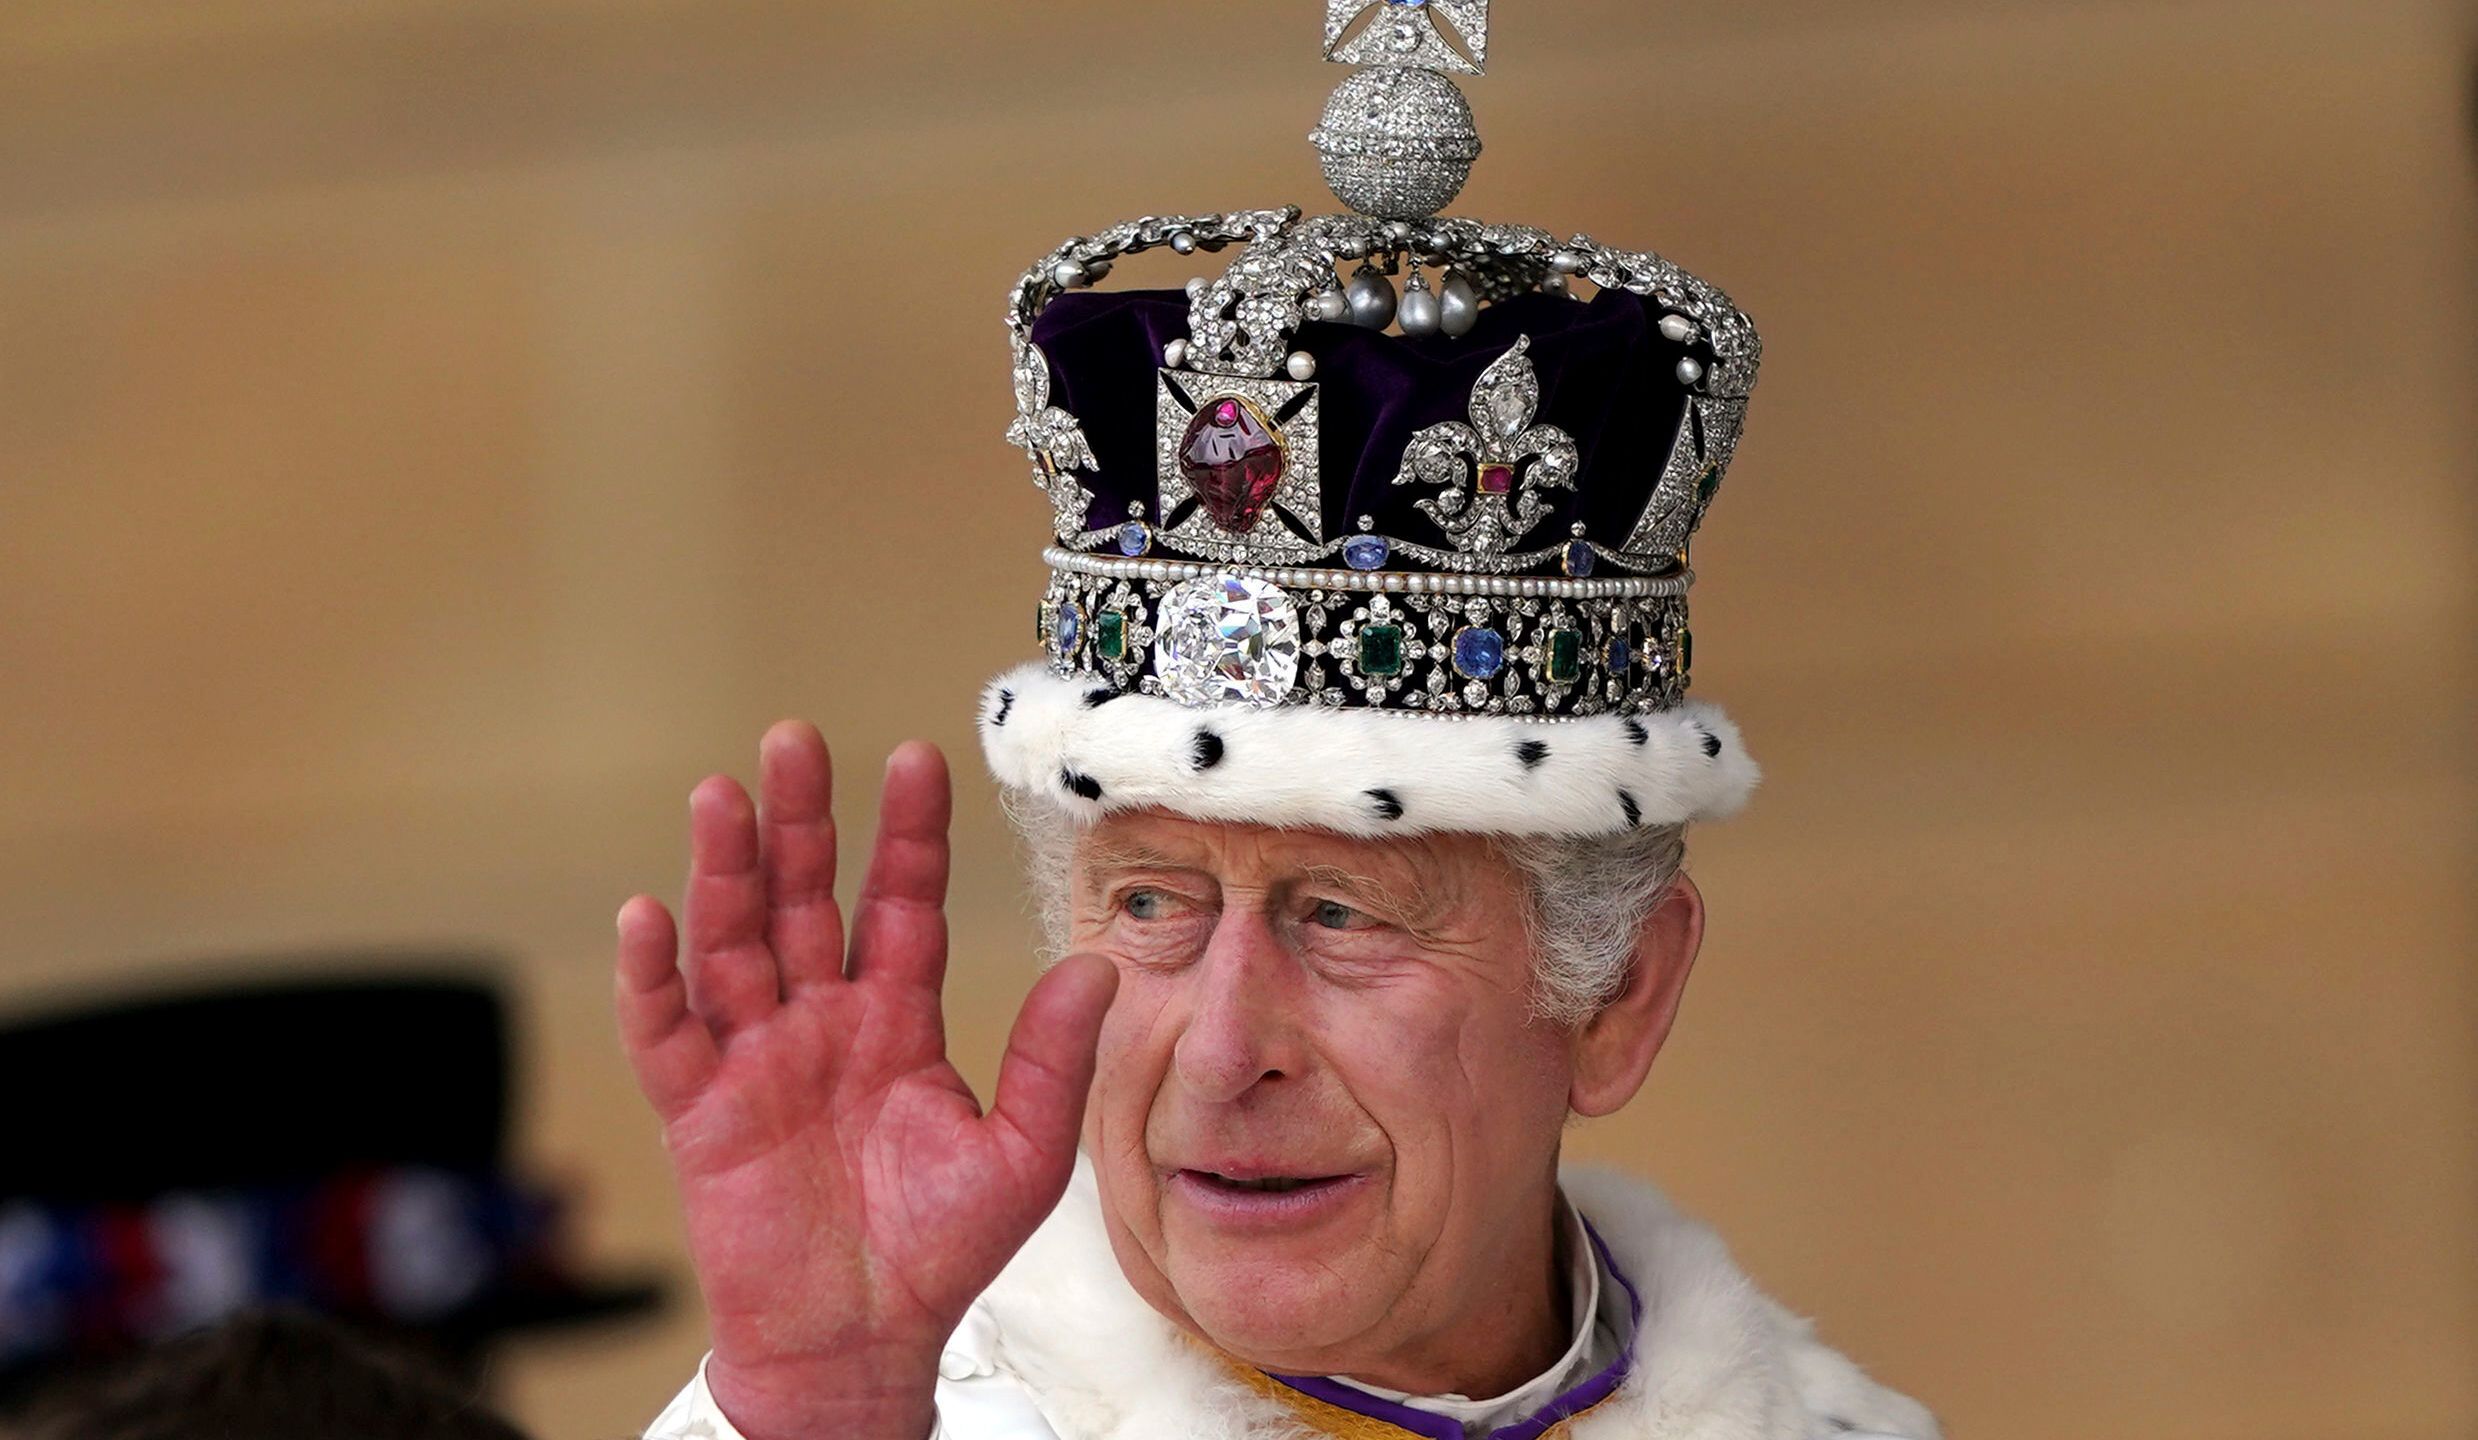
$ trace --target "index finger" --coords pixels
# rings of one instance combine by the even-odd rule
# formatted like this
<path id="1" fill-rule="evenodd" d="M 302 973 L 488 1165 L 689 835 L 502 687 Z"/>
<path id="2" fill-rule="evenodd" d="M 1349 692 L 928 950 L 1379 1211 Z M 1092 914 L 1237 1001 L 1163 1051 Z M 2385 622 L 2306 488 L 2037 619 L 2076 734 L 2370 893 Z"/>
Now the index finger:
<path id="1" fill-rule="evenodd" d="M 685 976 L 691 1008 L 723 1039 L 771 1014 L 780 997 L 781 976 L 765 937 L 766 883 L 761 868 L 755 809 L 743 787 L 728 777 L 716 775 L 701 783 L 691 795 L 691 871 L 684 903 L 687 958 Z"/>

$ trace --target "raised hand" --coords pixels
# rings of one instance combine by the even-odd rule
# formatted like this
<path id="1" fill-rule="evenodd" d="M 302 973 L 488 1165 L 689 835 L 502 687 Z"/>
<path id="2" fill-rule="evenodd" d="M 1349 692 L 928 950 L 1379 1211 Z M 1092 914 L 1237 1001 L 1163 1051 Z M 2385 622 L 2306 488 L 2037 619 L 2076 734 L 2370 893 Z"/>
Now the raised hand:
<path id="1" fill-rule="evenodd" d="M 901 746 L 887 762 L 880 831 L 847 937 L 833 893 L 836 864 L 829 753 L 815 729 L 786 721 L 761 742 L 761 812 L 729 777 L 711 777 L 693 791 L 684 965 L 671 915 L 651 896 L 634 897 L 620 910 L 616 990 L 620 1033 L 643 1092 L 661 1118 L 713 1337 L 707 1377 L 719 1407 L 750 1440 L 917 1440 L 929 1433 L 939 1351 L 970 1304 L 1053 1207 L 1067 1183 L 1101 1020 L 1117 982 L 1113 966 L 1097 957 L 1071 957 L 1037 982 L 1017 1018 L 988 1115 L 946 1057 L 940 993 L 945 968 L 950 796 L 944 758 L 925 742 Z"/>

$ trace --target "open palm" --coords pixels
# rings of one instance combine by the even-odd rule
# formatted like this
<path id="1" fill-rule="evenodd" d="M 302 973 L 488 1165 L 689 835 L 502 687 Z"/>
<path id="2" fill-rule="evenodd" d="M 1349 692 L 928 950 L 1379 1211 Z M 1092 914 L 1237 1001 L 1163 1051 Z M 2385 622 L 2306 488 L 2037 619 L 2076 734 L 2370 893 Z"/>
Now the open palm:
<path id="1" fill-rule="evenodd" d="M 652 897 L 633 898 L 620 912 L 616 999 L 622 1037 L 643 1092 L 661 1117 L 713 1336 L 708 1381 L 725 1413 L 753 1440 L 776 1433 L 923 1434 L 939 1350 L 972 1301 L 1056 1203 L 1068 1179 L 1100 1021 L 1116 982 L 1109 963 L 1085 956 L 1057 966 L 1035 986 L 1018 1018 L 988 1115 L 946 1057 L 940 994 L 946 963 L 949 789 L 943 758 L 925 743 L 901 747 L 888 762 L 879 835 L 847 936 L 833 893 L 836 859 L 828 750 L 814 728 L 785 722 L 761 744 L 761 813 L 735 781 L 713 776 L 693 792 L 684 964 L 671 915 Z"/>

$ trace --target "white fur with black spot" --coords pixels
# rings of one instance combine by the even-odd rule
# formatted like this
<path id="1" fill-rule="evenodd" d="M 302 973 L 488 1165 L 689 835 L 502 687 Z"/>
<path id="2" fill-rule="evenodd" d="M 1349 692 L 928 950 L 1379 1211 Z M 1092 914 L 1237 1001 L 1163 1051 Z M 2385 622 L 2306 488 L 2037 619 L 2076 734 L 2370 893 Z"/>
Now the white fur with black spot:
<path id="1" fill-rule="evenodd" d="M 1720 708 L 1700 702 L 1634 717 L 1602 715 L 1549 724 L 1501 717 L 1442 718 L 1409 713 L 1296 705 L 1186 707 L 1161 697 L 1109 694 L 1092 678 L 1070 679 L 1035 661 L 1001 675 L 984 690 L 978 718 L 985 756 L 1002 786 L 1041 793 L 1083 819 L 1122 809 L 1159 808 L 1193 817 L 1376 836 L 1422 832 L 1587 836 L 1630 828 L 1727 818 L 1742 808 L 1761 773 Z M 1524 742 L 1545 743 L 1548 752 L 1526 763 Z"/>

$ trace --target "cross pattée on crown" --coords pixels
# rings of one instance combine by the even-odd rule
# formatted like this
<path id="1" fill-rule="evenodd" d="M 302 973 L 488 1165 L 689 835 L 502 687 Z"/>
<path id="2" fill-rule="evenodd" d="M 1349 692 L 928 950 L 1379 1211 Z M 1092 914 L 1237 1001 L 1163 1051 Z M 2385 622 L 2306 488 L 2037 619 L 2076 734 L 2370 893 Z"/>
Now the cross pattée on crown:
<path id="1" fill-rule="evenodd" d="M 1398 66 L 1474 75 L 1485 73 L 1490 0 L 1327 0 L 1324 54 L 1329 61 L 1364 66 Z"/>

